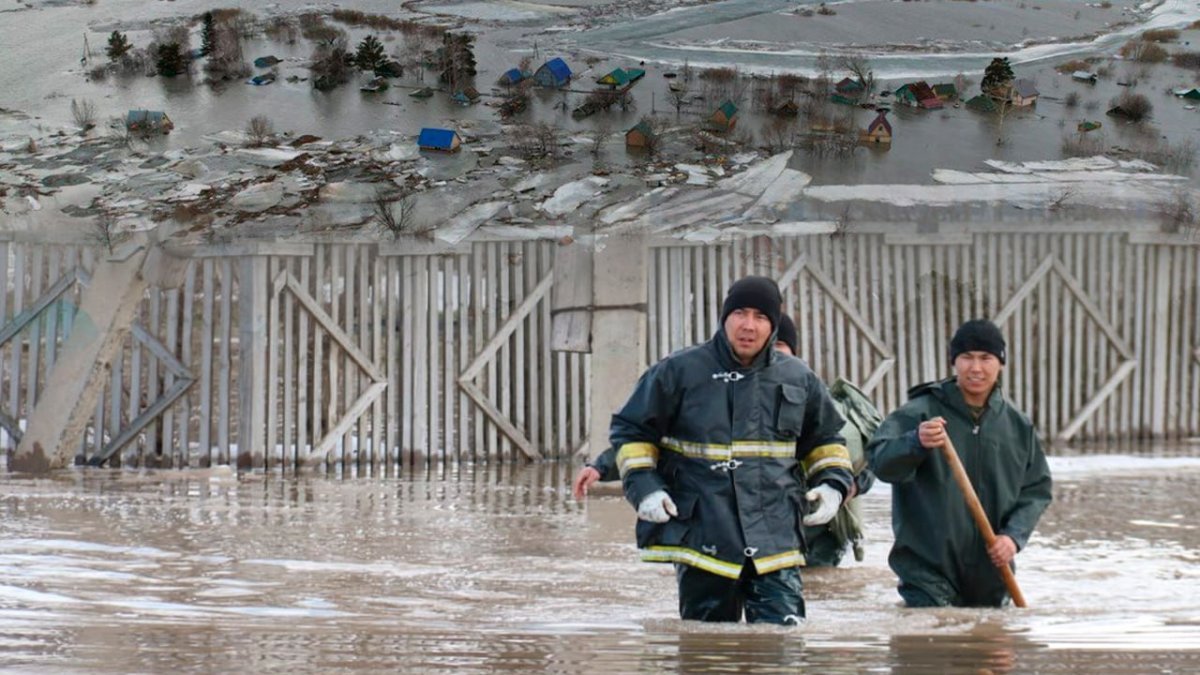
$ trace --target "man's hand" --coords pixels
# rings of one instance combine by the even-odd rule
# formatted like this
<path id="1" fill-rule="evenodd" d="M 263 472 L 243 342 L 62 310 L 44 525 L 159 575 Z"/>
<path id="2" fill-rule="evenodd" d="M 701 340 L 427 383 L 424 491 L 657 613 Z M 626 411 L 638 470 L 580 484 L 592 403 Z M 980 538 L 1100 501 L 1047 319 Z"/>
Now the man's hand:
<path id="1" fill-rule="evenodd" d="M 822 484 L 807 492 L 805 496 L 808 501 L 813 502 L 814 510 L 808 515 L 803 518 L 803 524 L 809 526 L 817 526 L 826 524 L 835 517 L 842 501 L 842 495 L 838 490 L 826 484 Z"/>
<path id="2" fill-rule="evenodd" d="M 581 500 L 588 494 L 588 488 L 600 480 L 600 473 L 594 468 L 590 466 L 584 466 L 576 475 L 572 483 L 572 493 L 576 500 Z"/>
<path id="3" fill-rule="evenodd" d="M 920 423 L 917 430 L 918 434 L 918 439 L 921 446 L 928 449 L 935 449 L 939 448 L 945 444 L 948 437 L 945 430 L 946 420 L 941 417 L 936 417 Z"/>
<path id="4" fill-rule="evenodd" d="M 639 519 L 657 523 L 665 523 L 669 521 L 671 516 L 678 516 L 677 508 L 670 496 L 664 490 L 658 490 L 645 497 L 639 505 L 637 511 Z"/>
<path id="5" fill-rule="evenodd" d="M 988 547 L 988 553 L 994 565 L 999 568 L 1009 565 L 1014 558 L 1017 552 L 1017 547 L 1014 541 L 1008 535 L 997 535 L 991 546 Z"/>

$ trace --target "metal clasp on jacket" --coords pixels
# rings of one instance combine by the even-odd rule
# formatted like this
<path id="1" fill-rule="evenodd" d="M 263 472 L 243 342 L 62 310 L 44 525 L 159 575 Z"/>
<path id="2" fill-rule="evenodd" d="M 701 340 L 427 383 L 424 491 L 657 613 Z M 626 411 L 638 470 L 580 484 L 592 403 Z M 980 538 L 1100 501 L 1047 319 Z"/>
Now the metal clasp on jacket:
<path id="1" fill-rule="evenodd" d="M 712 375 L 712 379 L 717 380 L 721 380 L 726 383 L 735 382 L 745 378 L 745 374 L 735 371 L 715 373 Z"/>
<path id="2" fill-rule="evenodd" d="M 722 470 L 726 472 L 737 469 L 745 462 L 735 459 L 727 460 L 713 463 L 710 467 L 711 470 Z"/>

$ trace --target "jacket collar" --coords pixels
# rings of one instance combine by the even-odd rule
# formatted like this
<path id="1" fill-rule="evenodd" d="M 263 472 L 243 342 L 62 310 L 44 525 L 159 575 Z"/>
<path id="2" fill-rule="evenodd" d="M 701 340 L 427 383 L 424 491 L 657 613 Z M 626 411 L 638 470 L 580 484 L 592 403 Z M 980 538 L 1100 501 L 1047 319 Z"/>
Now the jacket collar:
<path id="1" fill-rule="evenodd" d="M 732 346 L 725 333 L 724 327 L 720 326 L 711 341 L 714 345 L 717 353 L 718 359 L 723 367 L 729 370 L 753 371 L 768 367 L 777 359 L 778 355 L 774 347 L 776 331 L 772 331 L 763 350 L 758 354 L 749 366 L 742 365 L 733 352 Z"/>
<path id="2" fill-rule="evenodd" d="M 928 394 L 933 396 L 944 404 L 965 414 L 969 414 L 969 408 L 954 377 L 950 377 L 940 381 L 918 385 L 909 390 L 910 399 Z M 1005 404 L 1002 388 L 998 380 L 984 407 L 991 413 L 997 413 L 1001 411 Z"/>

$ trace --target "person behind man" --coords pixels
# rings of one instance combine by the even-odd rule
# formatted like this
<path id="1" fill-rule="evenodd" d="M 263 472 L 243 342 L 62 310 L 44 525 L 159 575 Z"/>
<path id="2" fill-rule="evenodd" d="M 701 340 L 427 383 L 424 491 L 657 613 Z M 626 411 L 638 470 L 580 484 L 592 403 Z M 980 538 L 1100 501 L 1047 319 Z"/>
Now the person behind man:
<path id="1" fill-rule="evenodd" d="M 800 510 L 808 503 L 807 525 L 825 524 L 835 515 L 851 484 L 850 461 L 840 431 L 843 424 L 824 385 L 801 360 L 780 355 L 771 347 L 781 313 L 781 295 L 775 282 L 765 277 L 746 277 L 733 284 L 723 303 L 720 328 L 709 342 L 676 352 L 654 365 L 642 376 L 626 404 L 613 416 L 610 433 L 626 497 L 638 512 L 637 541 L 644 561 L 675 563 L 681 618 L 708 621 L 740 621 L 744 612 L 748 623 L 798 624 L 806 617 L 798 566 L 802 564 Z"/>
<path id="2" fill-rule="evenodd" d="M 835 396 L 834 403 L 847 422 L 841 432 L 847 443 L 854 471 L 854 477 L 849 494 L 834 519 L 824 525 L 804 526 L 804 554 L 806 567 L 838 566 L 849 543 L 854 546 L 856 557 L 861 560 L 862 525 L 854 497 L 866 493 L 874 483 L 874 477 L 862 462 L 864 434 L 851 418 L 854 411 L 847 411 Z M 583 499 L 592 485 L 599 481 L 614 481 L 620 478 L 616 463 L 616 448 L 610 447 L 578 471 L 572 482 L 572 493 L 576 499 Z M 776 351 L 795 357 L 798 352 L 798 336 L 795 324 L 787 313 L 781 313 L 774 344 Z"/>
<path id="3" fill-rule="evenodd" d="M 998 382 L 1006 361 L 1006 345 L 998 327 L 987 320 L 972 320 L 963 324 L 951 339 L 949 353 L 955 376 L 943 381 L 920 385 L 909 391 L 910 401 L 886 418 L 867 447 L 869 465 L 879 479 L 893 484 L 892 521 L 895 540 L 888 562 L 899 578 L 899 593 L 909 607 L 952 606 L 1001 606 L 1010 598 L 997 568 L 1013 563 L 1016 553 L 1024 548 L 1038 520 L 1051 501 L 1051 475 L 1033 423 L 1004 397 Z M 984 544 L 947 463 L 937 455 L 948 437 L 953 443 L 997 536 L 990 548 Z"/>
<path id="4" fill-rule="evenodd" d="M 862 523 L 855 497 L 867 493 L 873 485 L 875 478 L 865 465 L 864 452 L 865 440 L 880 420 L 879 414 L 861 392 L 848 382 L 840 379 L 830 389 L 837 411 L 847 422 L 841 430 L 850 456 L 854 479 L 851 484 L 849 493 L 834 518 L 825 524 L 804 527 L 806 568 L 839 566 L 848 546 L 853 548 L 857 560 L 862 561 Z M 798 356 L 798 336 L 795 324 L 785 312 L 781 317 L 774 345 L 777 350 L 788 355 Z M 870 429 L 860 428 L 868 425 Z"/>

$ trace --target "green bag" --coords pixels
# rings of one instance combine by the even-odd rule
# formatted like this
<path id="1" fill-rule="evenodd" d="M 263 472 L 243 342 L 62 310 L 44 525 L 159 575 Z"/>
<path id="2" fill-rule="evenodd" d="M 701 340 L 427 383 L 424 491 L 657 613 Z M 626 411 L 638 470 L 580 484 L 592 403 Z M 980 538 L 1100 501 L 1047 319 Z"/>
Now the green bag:
<path id="1" fill-rule="evenodd" d="M 867 469 L 866 465 L 865 448 L 884 418 L 865 393 L 848 381 L 838 378 L 829 389 L 836 407 L 846 421 L 841 433 L 846 440 L 853 470 L 856 478 Z M 856 560 L 861 562 L 864 556 L 863 545 L 863 525 L 858 500 L 847 500 L 829 525 L 830 530 L 843 546 L 848 542 L 852 545 Z"/>

